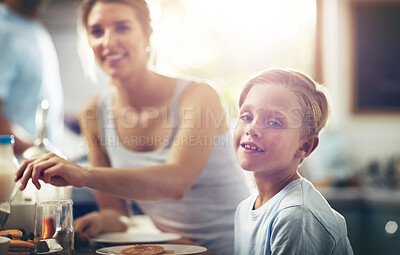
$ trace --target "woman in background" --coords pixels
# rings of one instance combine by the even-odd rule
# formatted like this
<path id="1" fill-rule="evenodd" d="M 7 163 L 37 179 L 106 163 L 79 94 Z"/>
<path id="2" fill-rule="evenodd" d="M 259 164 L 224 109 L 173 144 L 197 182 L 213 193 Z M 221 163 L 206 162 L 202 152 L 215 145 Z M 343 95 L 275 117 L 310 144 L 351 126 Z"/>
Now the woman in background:
<path id="1" fill-rule="evenodd" d="M 148 6 L 144 0 L 84 0 L 82 4 L 82 22 L 86 30 L 89 44 L 100 67 L 110 78 L 110 89 L 99 96 L 88 101 L 83 108 L 80 119 L 81 130 L 88 144 L 91 167 L 84 168 L 51 154 L 23 163 L 17 174 L 17 179 L 21 179 L 23 190 L 29 178 L 40 189 L 39 179 L 57 186 L 70 185 L 79 187 L 86 186 L 97 190 L 96 197 L 100 210 L 76 219 L 74 226 L 78 237 L 85 239 L 100 232 L 125 231 L 126 227 L 119 219 L 121 215 L 128 215 L 129 210 L 125 199 L 135 200 L 145 214 L 149 215 L 160 230 L 167 232 L 174 232 L 219 254 L 233 255 L 233 224 L 236 205 L 250 195 L 242 171 L 236 162 L 223 110 L 218 95 L 209 85 L 165 76 L 148 69 L 150 38 L 152 31 Z"/>

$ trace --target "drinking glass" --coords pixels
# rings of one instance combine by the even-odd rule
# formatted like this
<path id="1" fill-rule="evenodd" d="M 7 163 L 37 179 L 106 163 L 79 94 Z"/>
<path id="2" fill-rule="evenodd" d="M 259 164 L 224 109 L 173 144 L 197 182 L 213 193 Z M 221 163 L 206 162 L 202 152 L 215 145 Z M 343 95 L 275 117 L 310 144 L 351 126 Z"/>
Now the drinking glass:
<path id="1" fill-rule="evenodd" d="M 0 254 L 7 254 L 8 252 L 9 245 L 10 241 L 10 239 L 6 237 L 0 236 Z"/>
<path id="2" fill-rule="evenodd" d="M 74 232 L 73 227 L 72 200 L 55 200 L 53 201 L 48 201 L 36 202 L 35 207 L 35 219 L 34 236 L 35 248 L 34 252 L 38 255 L 43 254 L 73 255 L 74 245 Z"/>

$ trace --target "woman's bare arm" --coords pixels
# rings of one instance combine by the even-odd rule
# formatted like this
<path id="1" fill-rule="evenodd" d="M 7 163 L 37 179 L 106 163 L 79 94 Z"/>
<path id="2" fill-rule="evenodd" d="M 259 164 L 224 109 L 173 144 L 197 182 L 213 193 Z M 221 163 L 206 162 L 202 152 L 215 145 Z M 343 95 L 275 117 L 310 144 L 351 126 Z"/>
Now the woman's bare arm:
<path id="1" fill-rule="evenodd" d="M 40 178 L 51 184 L 60 186 L 71 185 L 80 187 L 85 186 L 123 198 L 139 200 L 167 200 L 180 199 L 191 187 L 205 166 L 212 150 L 215 136 L 219 134 L 221 122 L 216 120 L 220 120 L 224 115 L 218 96 L 212 88 L 204 84 L 199 84 L 185 90 L 180 103 L 181 125 L 165 165 L 143 167 L 128 169 L 115 169 L 111 170 L 107 167 L 101 167 L 95 166 L 87 168 L 83 168 L 52 155 L 48 155 L 35 161 L 24 162 L 16 176 L 23 174 L 21 180 L 24 185 L 31 177 L 34 183 Z"/>

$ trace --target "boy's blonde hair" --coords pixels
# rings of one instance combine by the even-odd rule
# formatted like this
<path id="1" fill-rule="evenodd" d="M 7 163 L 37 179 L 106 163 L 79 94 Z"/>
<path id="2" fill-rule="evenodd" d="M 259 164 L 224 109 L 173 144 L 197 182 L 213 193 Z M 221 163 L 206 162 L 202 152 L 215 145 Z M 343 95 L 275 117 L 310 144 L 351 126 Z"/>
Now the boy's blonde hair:
<path id="1" fill-rule="evenodd" d="M 299 112 L 302 122 L 302 130 L 301 132 L 302 138 L 314 135 L 318 135 L 321 130 L 325 125 L 327 121 L 329 113 L 329 104 L 324 91 L 324 87 L 315 81 L 308 75 L 296 70 L 290 69 L 273 68 L 262 71 L 246 83 L 241 93 L 239 101 L 239 106 L 240 108 L 250 90 L 256 85 L 276 85 L 285 87 L 291 90 L 296 95 L 301 106 Z"/>

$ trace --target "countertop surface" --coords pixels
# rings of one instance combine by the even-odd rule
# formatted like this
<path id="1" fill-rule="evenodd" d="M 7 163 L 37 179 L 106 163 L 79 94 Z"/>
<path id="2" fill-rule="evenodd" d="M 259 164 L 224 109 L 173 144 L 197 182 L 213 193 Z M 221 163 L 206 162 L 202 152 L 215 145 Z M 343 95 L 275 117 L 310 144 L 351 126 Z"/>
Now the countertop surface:
<path id="1" fill-rule="evenodd" d="M 319 187 L 318 189 L 321 193 L 328 201 L 341 202 L 347 202 L 361 201 L 368 204 L 372 204 L 376 203 L 396 206 L 400 205 L 400 189 L 393 189 L 377 187 L 339 187 L 341 188 L 333 187 Z"/>

